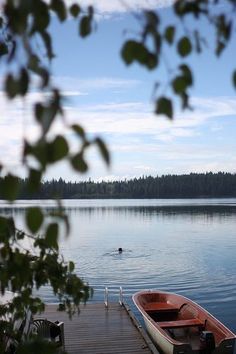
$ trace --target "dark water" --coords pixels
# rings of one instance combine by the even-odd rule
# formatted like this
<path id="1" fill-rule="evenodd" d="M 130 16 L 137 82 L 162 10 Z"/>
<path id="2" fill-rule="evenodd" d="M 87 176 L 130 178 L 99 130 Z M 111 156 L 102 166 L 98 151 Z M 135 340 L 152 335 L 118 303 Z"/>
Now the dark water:
<path id="1" fill-rule="evenodd" d="M 73 260 L 76 264 L 76 270 L 94 289 L 94 296 L 92 301 L 102 300 L 104 287 L 109 286 L 111 300 L 118 300 L 118 292 L 119 286 L 123 287 L 125 298 L 131 304 L 131 297 L 137 290 L 154 288 L 182 294 L 198 302 L 232 330 L 236 331 L 236 199 L 219 200 L 212 199 L 210 200 L 119 200 L 63 201 L 71 221 L 71 236 L 66 240 L 62 237 L 61 246 L 62 252 L 66 258 Z M 17 208 L 11 209 L 4 204 L 0 204 L 2 213 L 16 216 L 18 226 L 23 227 L 25 207 L 39 203 L 35 201 L 19 202 Z M 56 301 L 48 290 L 43 288 L 41 295 L 49 302 Z M 54 205 L 51 201 L 42 201 L 41 205 L 49 209 Z M 119 246 L 124 249 L 121 255 L 118 251 Z"/>

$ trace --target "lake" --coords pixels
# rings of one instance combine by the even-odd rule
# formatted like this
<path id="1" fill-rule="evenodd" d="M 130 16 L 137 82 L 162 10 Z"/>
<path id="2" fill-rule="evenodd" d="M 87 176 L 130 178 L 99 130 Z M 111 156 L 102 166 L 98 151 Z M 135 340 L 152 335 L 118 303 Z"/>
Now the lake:
<path id="1" fill-rule="evenodd" d="M 123 287 L 125 298 L 132 307 L 131 295 L 139 290 L 152 288 L 179 293 L 188 297 L 197 302 L 213 314 L 232 330 L 236 330 L 236 199 L 214 199 L 180 200 L 67 200 L 63 202 L 71 221 L 71 233 L 69 238 L 61 240 L 61 250 L 65 257 L 74 261 L 76 265 L 76 272 L 94 288 L 94 296 L 92 301 L 102 300 L 105 286 L 110 289 L 110 300 L 118 300 L 119 285 Z M 49 210 L 55 205 L 52 201 L 18 201 L 14 208 L 0 201 L 0 213 L 6 215 L 13 215 L 19 228 L 24 227 L 24 216 L 26 207 L 40 204 Z M 41 294 L 48 303 L 56 300 L 47 288 L 46 288 L 41 290 Z M 123 247 L 123 252 L 119 254 L 118 247 Z"/>

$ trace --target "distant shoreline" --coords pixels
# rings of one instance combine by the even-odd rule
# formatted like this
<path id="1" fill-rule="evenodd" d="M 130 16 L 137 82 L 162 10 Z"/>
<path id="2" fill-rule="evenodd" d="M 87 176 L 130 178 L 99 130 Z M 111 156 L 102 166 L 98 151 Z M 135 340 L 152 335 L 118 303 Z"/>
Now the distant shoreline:
<path id="1" fill-rule="evenodd" d="M 20 186 L 17 200 L 40 200 L 60 198 L 61 199 L 119 199 L 183 199 L 216 198 L 236 198 L 236 174 L 222 172 L 214 173 L 211 172 L 207 173 L 193 173 L 181 175 L 145 176 L 124 181 L 96 182 L 92 181 L 68 182 L 61 179 L 42 182 L 38 193 L 29 193 L 30 186 L 28 179 L 19 179 Z M 0 178 L 0 199 L 2 199 L 2 187 L 4 178 Z"/>

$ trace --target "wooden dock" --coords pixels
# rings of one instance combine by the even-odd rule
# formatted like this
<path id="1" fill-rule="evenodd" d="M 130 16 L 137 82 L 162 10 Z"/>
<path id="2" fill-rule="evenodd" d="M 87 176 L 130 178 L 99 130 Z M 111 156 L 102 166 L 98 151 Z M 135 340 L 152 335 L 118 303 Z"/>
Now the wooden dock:
<path id="1" fill-rule="evenodd" d="M 46 318 L 52 321 L 60 320 L 64 322 L 65 340 L 65 348 L 68 354 L 151 354 L 149 353 L 158 354 L 157 350 L 150 340 L 146 333 L 136 321 L 132 313 L 127 305 L 120 306 L 118 303 L 110 303 L 107 309 L 102 303 L 96 304 L 92 303 L 81 307 L 80 315 L 74 315 L 71 321 L 66 313 L 57 311 L 57 305 L 47 305 L 44 313 L 40 317 Z"/>

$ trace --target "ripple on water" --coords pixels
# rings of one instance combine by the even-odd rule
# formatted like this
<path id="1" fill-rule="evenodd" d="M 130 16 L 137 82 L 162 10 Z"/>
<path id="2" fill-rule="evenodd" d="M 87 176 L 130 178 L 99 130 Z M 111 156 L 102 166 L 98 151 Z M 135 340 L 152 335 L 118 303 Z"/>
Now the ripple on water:
<path id="1" fill-rule="evenodd" d="M 119 252 L 119 250 L 112 250 L 107 252 L 103 254 L 102 253 L 102 257 L 110 257 L 114 259 L 126 260 L 127 259 L 140 259 L 145 258 L 145 259 L 151 256 L 151 254 L 143 253 L 138 253 L 138 254 L 132 250 L 128 249 L 123 249 L 122 252 Z"/>

